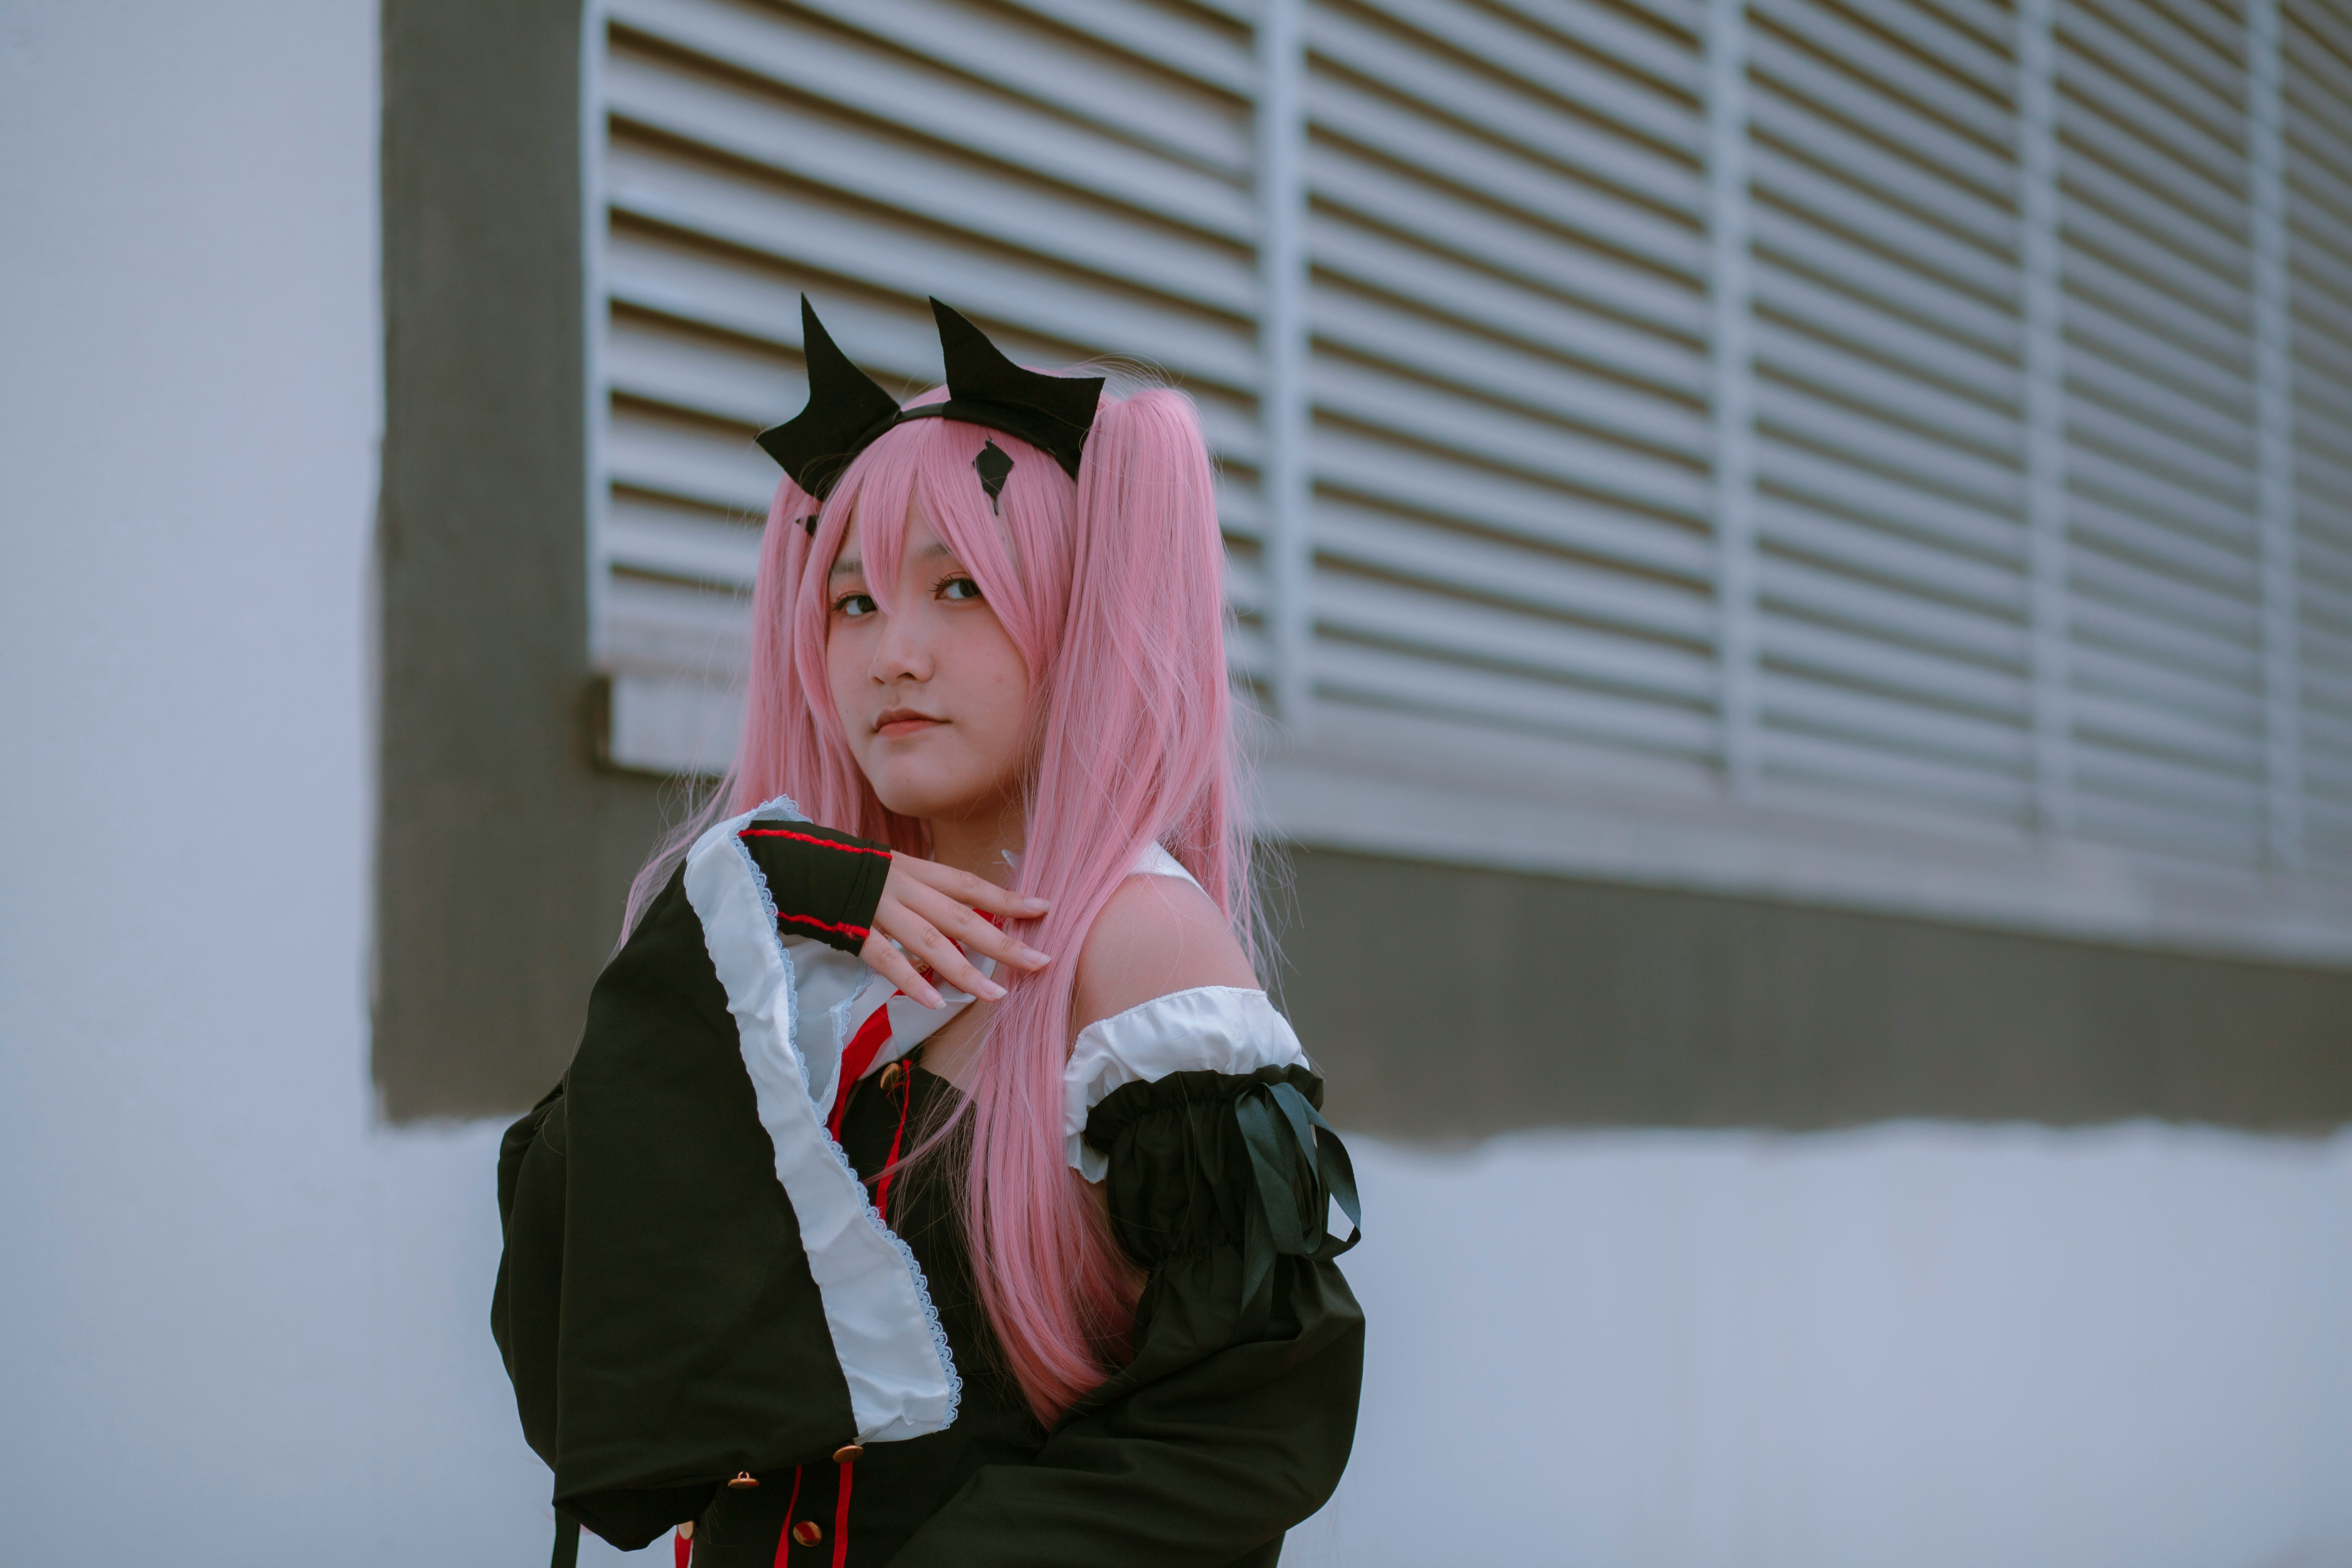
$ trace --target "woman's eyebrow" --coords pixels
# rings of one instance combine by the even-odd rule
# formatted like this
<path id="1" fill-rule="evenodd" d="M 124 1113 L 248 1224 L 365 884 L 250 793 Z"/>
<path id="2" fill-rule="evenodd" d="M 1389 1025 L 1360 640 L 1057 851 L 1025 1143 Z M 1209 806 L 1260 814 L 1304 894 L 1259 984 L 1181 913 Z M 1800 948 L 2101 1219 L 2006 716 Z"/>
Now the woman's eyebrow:
<path id="1" fill-rule="evenodd" d="M 828 580 L 847 576 L 862 574 L 862 562 L 855 556 L 843 555 L 837 558 L 828 573 Z"/>

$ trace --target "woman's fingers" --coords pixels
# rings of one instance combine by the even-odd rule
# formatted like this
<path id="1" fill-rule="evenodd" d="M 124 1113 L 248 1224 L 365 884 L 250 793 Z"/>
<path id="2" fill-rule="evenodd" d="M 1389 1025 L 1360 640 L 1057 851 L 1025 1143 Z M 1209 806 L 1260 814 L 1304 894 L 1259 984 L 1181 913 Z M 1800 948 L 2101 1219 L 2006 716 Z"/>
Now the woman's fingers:
<path id="1" fill-rule="evenodd" d="M 970 908 L 982 910 L 1012 919 L 1031 919 L 1045 913 L 1051 905 L 1045 899 L 1015 893 L 972 874 L 932 861 L 902 855 L 893 855 L 893 870 L 904 869 L 910 877 Z"/>
<path id="2" fill-rule="evenodd" d="M 936 1009 L 945 1004 L 935 988 L 924 978 L 880 925 L 877 911 L 877 923 L 861 948 L 860 958 L 866 965 L 926 1007 Z"/>
<path id="3" fill-rule="evenodd" d="M 920 912 L 903 901 L 886 897 L 877 914 L 877 929 L 898 941 L 905 952 L 929 966 L 935 976 L 974 996 L 995 1000 L 1004 995 L 1003 988 L 980 972 L 951 940 Z M 926 1006 L 940 1006 L 935 992 Z"/>
<path id="4" fill-rule="evenodd" d="M 950 894 L 919 884 L 908 887 L 903 900 L 917 913 L 973 953 L 1032 972 L 1046 965 L 1048 956 L 962 905 Z"/>

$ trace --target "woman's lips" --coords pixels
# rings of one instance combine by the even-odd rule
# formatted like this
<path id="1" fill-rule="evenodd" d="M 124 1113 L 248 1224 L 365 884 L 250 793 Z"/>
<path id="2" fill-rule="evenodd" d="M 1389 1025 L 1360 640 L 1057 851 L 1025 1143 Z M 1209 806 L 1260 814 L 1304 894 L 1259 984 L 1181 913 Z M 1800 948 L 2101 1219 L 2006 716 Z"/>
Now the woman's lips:
<path id="1" fill-rule="evenodd" d="M 938 726 L 945 721 L 900 710 L 891 710 L 880 716 L 876 725 L 876 733 L 887 738 L 900 738 L 919 733 Z"/>

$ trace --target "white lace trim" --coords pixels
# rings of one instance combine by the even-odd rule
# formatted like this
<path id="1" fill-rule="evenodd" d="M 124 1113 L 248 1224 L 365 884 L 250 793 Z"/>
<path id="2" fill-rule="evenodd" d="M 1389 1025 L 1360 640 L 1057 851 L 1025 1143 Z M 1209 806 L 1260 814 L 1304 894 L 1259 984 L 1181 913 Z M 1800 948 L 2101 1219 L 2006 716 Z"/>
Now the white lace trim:
<path id="1" fill-rule="evenodd" d="M 752 820 L 806 820 L 790 800 L 781 797 L 705 832 L 687 858 L 685 886 L 737 1027 L 761 1121 L 772 1139 L 778 1179 L 792 1203 L 850 1396 L 859 1442 L 896 1441 L 946 1428 L 959 1412 L 962 1385 L 924 1273 L 906 1241 L 889 1229 L 839 1145 L 829 1136 L 810 1089 L 809 1062 L 800 1042 L 793 960 L 780 934 L 772 895 L 737 832 Z"/>

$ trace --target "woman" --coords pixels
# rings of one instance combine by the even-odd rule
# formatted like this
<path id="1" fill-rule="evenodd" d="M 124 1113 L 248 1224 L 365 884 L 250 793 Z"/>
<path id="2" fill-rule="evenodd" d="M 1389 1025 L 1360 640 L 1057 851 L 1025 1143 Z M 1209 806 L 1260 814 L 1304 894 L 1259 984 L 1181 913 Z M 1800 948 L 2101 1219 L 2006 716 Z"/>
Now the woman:
<path id="1" fill-rule="evenodd" d="M 555 1468 L 558 1515 L 631 1548 L 676 1525 L 678 1561 L 702 1564 L 1271 1564 L 1286 1531 L 1328 1498 L 1352 1441 L 1363 1329 L 1324 1226 L 1329 1201 L 1356 1215 L 1346 1155 L 1318 1114 L 1321 1080 L 1255 981 L 1247 915 L 1250 846 L 1238 816 L 1210 463 L 1190 402 L 1164 388 L 1105 398 L 1100 381 L 1024 371 L 936 300 L 949 385 L 902 408 L 842 356 L 803 300 L 810 406 L 760 439 L 785 468 L 763 540 L 744 739 L 713 822 L 640 877 L 625 943 L 597 984 L 581 1051 L 562 1083 L 507 1136 L 499 1178 L 508 1239 L 493 1319 L 532 1444 Z"/>

